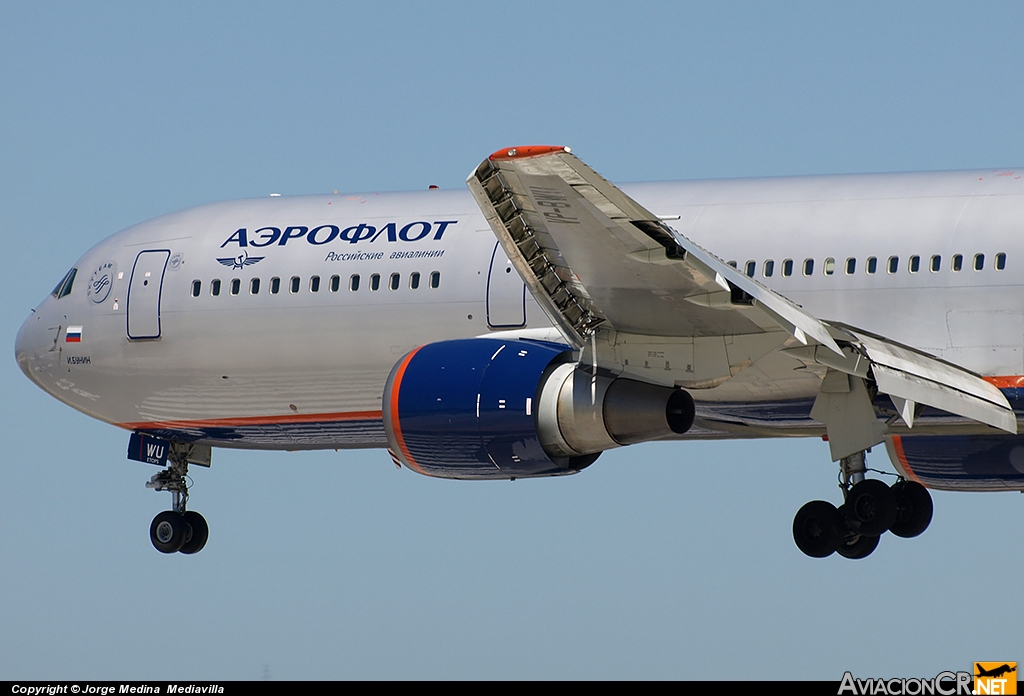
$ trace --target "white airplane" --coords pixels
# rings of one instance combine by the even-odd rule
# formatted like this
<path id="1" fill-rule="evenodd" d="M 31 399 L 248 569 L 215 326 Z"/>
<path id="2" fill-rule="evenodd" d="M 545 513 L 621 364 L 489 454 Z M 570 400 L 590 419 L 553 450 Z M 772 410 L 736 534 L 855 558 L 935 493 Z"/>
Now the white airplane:
<path id="1" fill-rule="evenodd" d="M 617 188 L 560 146 L 499 150 L 468 176 L 469 191 L 279 197 L 217 203 L 166 215 L 121 231 L 88 250 L 23 324 L 16 340 L 16 358 L 23 372 L 44 391 L 90 416 L 130 431 L 128 458 L 165 467 L 146 486 L 173 493 L 173 507 L 153 519 L 150 538 L 160 552 L 196 553 L 209 537 L 205 519 L 187 506 L 187 465 L 210 466 L 212 447 L 262 449 L 387 448 L 395 462 L 425 475 L 463 479 L 508 479 L 576 473 L 610 448 L 659 439 L 825 437 L 841 472 L 843 505 L 814 500 L 794 520 L 794 540 L 804 554 L 861 558 L 872 552 L 885 532 L 908 538 L 924 532 L 933 514 L 928 488 L 955 490 L 1024 490 L 1024 447 L 1015 410 L 1024 394 L 1024 298 L 1017 273 L 1024 262 L 1024 186 L 1018 171 L 861 175 L 637 184 Z M 866 475 L 865 452 L 883 443 L 900 478 L 891 486 Z"/>

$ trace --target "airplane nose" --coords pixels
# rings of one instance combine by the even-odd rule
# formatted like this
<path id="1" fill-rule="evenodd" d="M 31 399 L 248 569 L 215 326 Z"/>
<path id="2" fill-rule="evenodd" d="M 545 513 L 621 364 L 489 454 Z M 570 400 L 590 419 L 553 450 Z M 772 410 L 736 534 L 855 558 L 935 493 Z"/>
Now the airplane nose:
<path id="1" fill-rule="evenodd" d="M 33 368 L 38 366 L 41 354 L 47 350 L 45 343 L 46 334 L 41 315 L 38 311 L 34 311 L 22 325 L 18 332 L 15 343 L 15 357 L 22 372 L 35 383 L 39 384 L 39 380 L 35 377 Z"/>

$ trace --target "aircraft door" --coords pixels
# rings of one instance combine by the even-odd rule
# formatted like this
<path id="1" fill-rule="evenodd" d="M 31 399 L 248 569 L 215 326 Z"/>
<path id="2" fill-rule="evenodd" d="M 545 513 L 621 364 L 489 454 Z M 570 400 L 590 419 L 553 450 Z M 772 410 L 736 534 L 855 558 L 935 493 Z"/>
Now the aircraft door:
<path id="1" fill-rule="evenodd" d="M 147 250 L 139 253 L 135 262 L 130 280 L 126 304 L 127 324 L 127 335 L 129 339 L 155 339 L 161 336 L 160 309 L 160 297 L 165 269 L 170 254 L 170 250 Z"/>
<path id="2" fill-rule="evenodd" d="M 519 274 L 508 259 L 501 247 L 500 243 L 496 243 L 493 251 L 488 275 L 486 307 L 488 324 L 490 328 L 510 329 L 523 327 L 526 323 L 526 313 L 525 302 L 527 289 Z"/>

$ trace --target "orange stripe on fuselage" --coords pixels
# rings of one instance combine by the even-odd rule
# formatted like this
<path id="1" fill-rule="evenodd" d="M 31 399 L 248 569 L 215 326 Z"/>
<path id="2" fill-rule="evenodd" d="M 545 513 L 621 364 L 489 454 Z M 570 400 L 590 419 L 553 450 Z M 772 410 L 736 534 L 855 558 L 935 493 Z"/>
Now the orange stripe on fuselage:
<path id="1" fill-rule="evenodd" d="M 371 411 L 345 412 L 319 414 L 287 414 L 268 416 L 242 417 L 198 420 L 175 420 L 119 423 L 115 425 L 129 430 L 195 428 L 218 427 L 236 427 L 298 423 L 337 422 L 361 420 L 382 420 L 382 411 Z"/>
<path id="2" fill-rule="evenodd" d="M 993 376 L 983 377 L 983 379 L 998 388 L 1015 388 L 1024 387 L 1024 376 L 1014 376 Z"/>
<path id="3" fill-rule="evenodd" d="M 420 474 L 429 475 L 414 459 L 407 447 L 402 434 L 399 416 L 399 398 L 400 386 L 407 366 L 421 348 L 417 347 L 406 356 L 399 365 L 391 386 L 391 397 L 388 405 L 392 430 L 396 441 L 408 465 Z"/>
<path id="4" fill-rule="evenodd" d="M 892 439 L 894 449 L 901 466 L 904 471 L 910 479 L 920 484 L 924 485 L 923 483 L 909 465 L 902 444 L 902 438 L 899 436 L 893 436 Z"/>

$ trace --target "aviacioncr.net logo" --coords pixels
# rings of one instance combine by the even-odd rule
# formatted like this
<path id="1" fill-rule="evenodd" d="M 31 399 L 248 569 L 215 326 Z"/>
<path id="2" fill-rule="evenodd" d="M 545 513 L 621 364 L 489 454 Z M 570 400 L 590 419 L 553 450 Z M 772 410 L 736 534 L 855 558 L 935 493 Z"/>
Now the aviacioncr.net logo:
<path id="1" fill-rule="evenodd" d="M 992 694 L 1005 695 L 1015 695 L 1017 691 L 1017 662 L 974 662 L 974 669 L 975 687 L 973 693 L 977 695 L 983 695 L 987 696 Z"/>
<path id="2" fill-rule="evenodd" d="M 971 687 L 972 673 L 963 671 L 958 672 L 944 671 L 930 679 L 920 678 L 901 678 L 883 679 L 879 678 L 857 679 L 848 670 L 843 676 L 838 692 L 838 696 L 846 694 L 857 696 L 971 696 L 973 692 Z"/>

